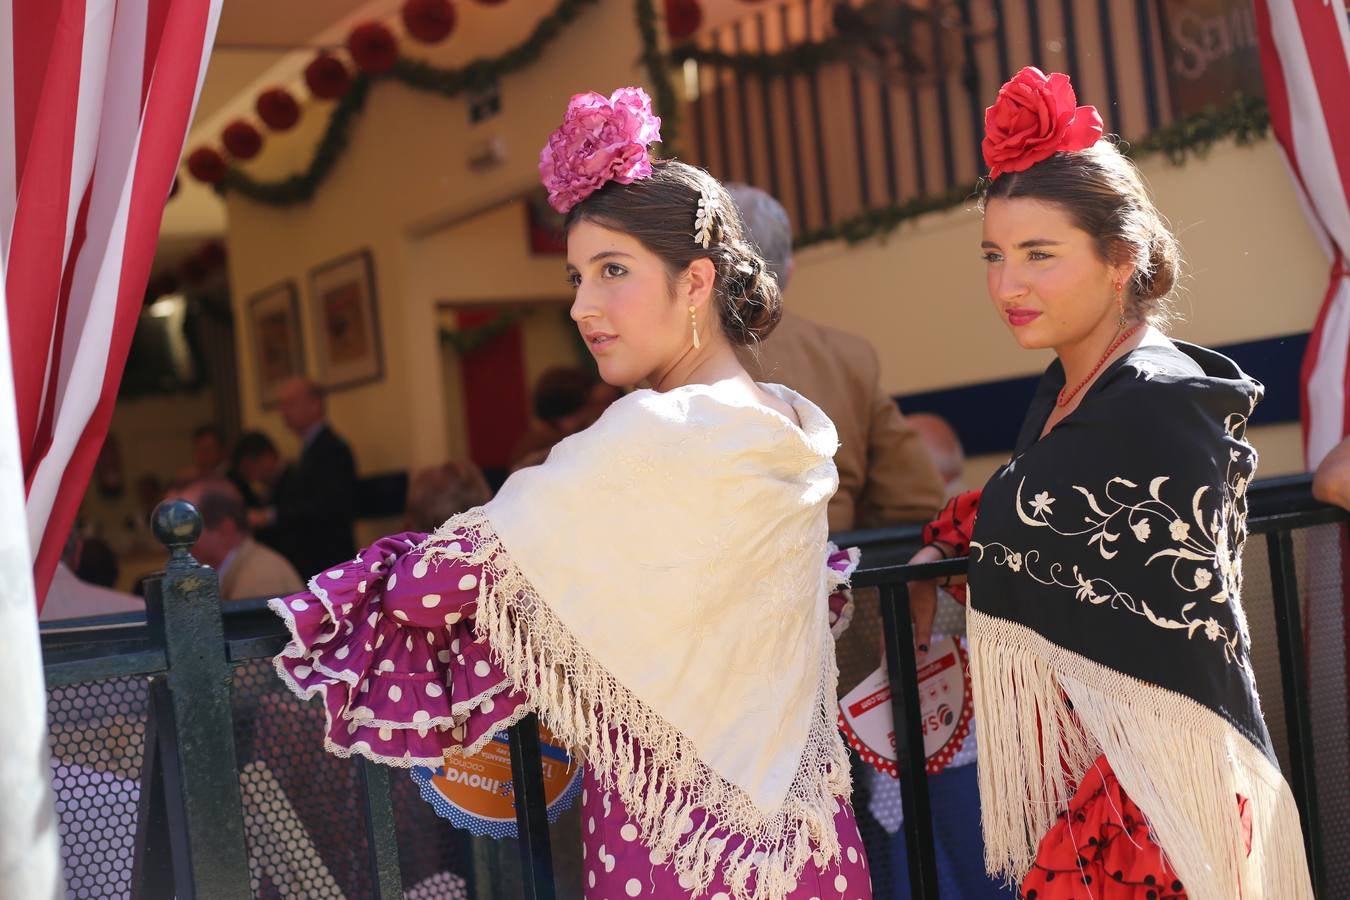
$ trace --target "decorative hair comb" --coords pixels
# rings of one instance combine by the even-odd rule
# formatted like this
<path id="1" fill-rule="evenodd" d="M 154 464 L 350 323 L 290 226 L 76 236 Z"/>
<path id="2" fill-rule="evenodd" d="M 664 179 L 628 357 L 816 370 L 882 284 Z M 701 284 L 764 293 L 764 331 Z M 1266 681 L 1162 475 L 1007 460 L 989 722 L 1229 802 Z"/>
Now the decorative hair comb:
<path id="1" fill-rule="evenodd" d="M 1025 67 L 1001 87 L 995 103 L 986 109 L 982 152 L 992 180 L 1005 172 L 1023 171 L 1061 151 L 1076 151 L 1091 147 L 1103 135 L 1103 121 L 1094 106 L 1077 106 L 1075 93 L 1067 75 L 1059 73 L 1046 74 L 1034 67 Z"/>
<path id="2" fill-rule="evenodd" d="M 617 89 L 608 99 L 595 92 L 577 94 L 571 98 L 562 123 L 539 153 L 539 171 L 552 207 L 563 215 L 610 180 L 625 184 L 650 176 L 652 169 L 647 145 L 660 140 L 661 119 L 653 114 L 650 97 L 638 86 Z"/>
<path id="3" fill-rule="evenodd" d="M 716 215 L 719 211 L 721 206 L 719 198 L 705 178 L 700 184 L 700 197 L 694 223 L 694 240 L 705 249 L 709 248 L 713 238 L 713 233 L 716 222 Z"/>

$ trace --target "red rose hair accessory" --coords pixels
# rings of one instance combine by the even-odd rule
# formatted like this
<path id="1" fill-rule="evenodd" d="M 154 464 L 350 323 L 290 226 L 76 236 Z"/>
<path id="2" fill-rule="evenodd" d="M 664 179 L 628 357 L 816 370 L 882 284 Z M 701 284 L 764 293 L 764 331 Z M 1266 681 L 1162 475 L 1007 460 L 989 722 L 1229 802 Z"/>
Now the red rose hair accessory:
<path id="1" fill-rule="evenodd" d="M 660 140 L 661 119 L 653 114 L 650 97 L 641 88 L 627 87 L 615 91 L 608 99 L 594 91 L 572 96 L 562 124 L 551 136 L 540 152 L 539 170 L 551 207 L 564 215 L 611 179 L 625 185 L 649 176 L 652 170 L 648 149 L 648 144 Z"/>
<path id="2" fill-rule="evenodd" d="M 1067 75 L 1059 73 L 1046 74 L 1034 67 L 1026 67 L 1001 87 L 995 103 L 986 109 L 982 152 L 992 180 L 1005 172 L 1022 171 L 1060 151 L 1073 152 L 1091 147 L 1103 135 L 1103 121 L 1094 106 L 1077 106 L 1075 93 Z"/>

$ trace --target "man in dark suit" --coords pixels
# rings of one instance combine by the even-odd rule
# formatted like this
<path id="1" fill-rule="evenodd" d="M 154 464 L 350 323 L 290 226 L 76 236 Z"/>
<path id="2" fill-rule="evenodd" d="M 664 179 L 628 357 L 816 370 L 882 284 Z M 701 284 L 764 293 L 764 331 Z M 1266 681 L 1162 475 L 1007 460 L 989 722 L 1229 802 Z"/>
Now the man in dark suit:
<path id="1" fill-rule="evenodd" d="M 275 538 L 277 547 L 306 579 L 355 555 L 353 532 L 357 475 L 354 458 L 348 445 L 326 422 L 325 400 L 320 389 L 310 380 L 297 377 L 287 382 L 279 392 L 280 411 L 287 427 L 303 441 L 300 459 L 285 470 L 277 485 L 272 508 L 250 511 L 250 522 L 257 528 L 267 527 Z"/>

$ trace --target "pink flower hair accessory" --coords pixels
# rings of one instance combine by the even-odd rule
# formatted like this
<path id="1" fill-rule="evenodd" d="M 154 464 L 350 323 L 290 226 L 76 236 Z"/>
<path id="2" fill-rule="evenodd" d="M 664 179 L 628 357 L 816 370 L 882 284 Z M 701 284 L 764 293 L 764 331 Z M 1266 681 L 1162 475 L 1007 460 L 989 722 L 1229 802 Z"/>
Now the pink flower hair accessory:
<path id="1" fill-rule="evenodd" d="M 986 110 L 982 152 L 992 180 L 1005 172 L 1022 171 L 1060 151 L 1078 151 L 1093 146 L 1103 135 L 1103 121 L 1094 106 L 1077 106 L 1076 96 L 1068 76 L 1061 73 L 1046 74 L 1037 68 L 1028 66 L 1024 68 L 1001 87 L 995 103 Z"/>
<path id="2" fill-rule="evenodd" d="M 540 153 L 539 166 L 541 179 L 548 192 L 549 203 L 557 212 L 565 214 L 611 179 L 627 185 L 652 173 L 648 144 L 660 140 L 661 119 L 653 114 L 650 97 L 638 86 L 617 89 L 608 99 L 593 91 L 572 96 L 562 123 L 552 134 Z"/>

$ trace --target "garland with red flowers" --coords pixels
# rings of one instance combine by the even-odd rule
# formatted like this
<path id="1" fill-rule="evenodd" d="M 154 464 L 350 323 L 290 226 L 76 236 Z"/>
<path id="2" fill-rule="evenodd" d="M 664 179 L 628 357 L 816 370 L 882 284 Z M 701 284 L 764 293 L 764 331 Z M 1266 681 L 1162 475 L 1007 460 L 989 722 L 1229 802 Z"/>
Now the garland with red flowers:
<path id="1" fill-rule="evenodd" d="M 367 22 L 353 29 L 345 46 L 357 70 L 353 75 L 337 56 L 322 52 L 305 70 L 305 80 L 312 96 L 337 100 L 310 162 L 303 171 L 277 180 L 257 180 L 232 162 L 255 157 L 263 145 L 260 131 L 243 119 L 229 124 L 221 138 L 229 157 L 212 147 L 196 148 L 187 159 L 188 170 L 197 180 L 212 184 L 220 194 L 234 192 L 266 205 L 285 206 L 309 201 L 347 147 L 353 122 L 363 109 L 373 83 L 388 78 L 414 89 L 449 97 L 491 85 L 502 77 L 528 67 L 594 0 L 560 0 L 554 11 L 541 19 L 527 39 L 497 57 L 480 59 L 459 68 L 443 68 L 402 55 L 394 32 L 381 22 Z M 428 43 L 441 40 L 453 30 L 453 9 L 446 0 L 408 0 L 403 7 L 404 27 L 411 36 Z M 258 98 L 259 117 L 273 129 L 291 128 L 299 118 L 299 106 L 284 88 L 271 88 Z M 654 73 L 653 59 L 663 59 L 658 48 L 652 53 L 655 36 L 644 33 L 644 59 Z M 657 89 L 659 107 L 674 110 L 674 94 L 668 83 Z M 651 0 L 639 0 L 639 22 L 643 22 L 642 6 L 650 6 Z"/>

